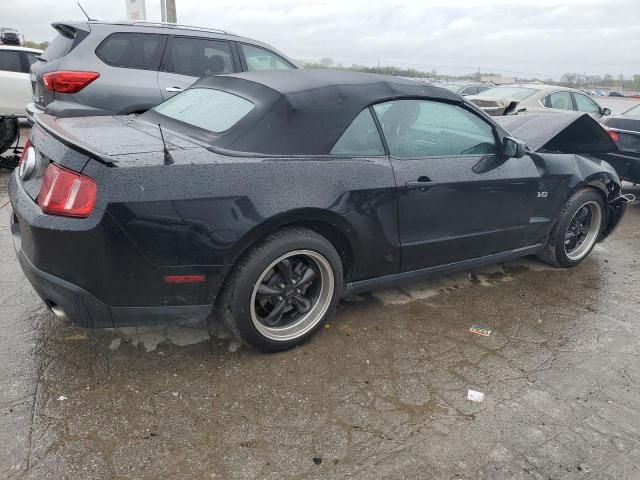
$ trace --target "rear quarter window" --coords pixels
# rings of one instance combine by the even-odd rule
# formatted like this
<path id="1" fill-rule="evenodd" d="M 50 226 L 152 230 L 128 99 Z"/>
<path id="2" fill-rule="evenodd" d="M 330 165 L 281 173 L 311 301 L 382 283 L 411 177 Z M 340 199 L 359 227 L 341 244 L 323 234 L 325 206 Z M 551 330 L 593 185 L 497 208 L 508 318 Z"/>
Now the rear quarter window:
<path id="1" fill-rule="evenodd" d="M 165 46 L 166 42 L 166 36 L 157 34 L 133 33 L 126 33 L 122 32 L 109 35 L 96 49 L 96 54 L 105 64 L 115 67 L 145 70 L 158 70 Z"/>
<path id="2" fill-rule="evenodd" d="M 74 45 L 74 38 L 71 38 L 60 35 L 58 35 L 51 43 L 44 52 L 41 56 L 45 61 L 52 61 L 63 57 L 69 53 Z"/>
<path id="3" fill-rule="evenodd" d="M 221 133 L 231 128 L 246 116 L 255 106 L 252 102 L 239 96 L 219 90 L 204 88 L 192 88 L 171 98 L 153 109 L 157 113 L 170 118 L 215 133 Z"/>

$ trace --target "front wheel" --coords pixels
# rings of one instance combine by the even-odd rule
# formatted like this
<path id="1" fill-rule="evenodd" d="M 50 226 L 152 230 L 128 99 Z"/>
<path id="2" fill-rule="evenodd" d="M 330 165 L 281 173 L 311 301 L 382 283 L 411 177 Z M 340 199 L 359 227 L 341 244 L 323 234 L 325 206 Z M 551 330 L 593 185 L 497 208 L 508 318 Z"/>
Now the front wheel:
<path id="1" fill-rule="evenodd" d="M 222 315 L 229 327 L 251 346 L 263 351 L 279 351 L 291 348 L 304 342 L 323 324 L 333 311 L 342 291 L 343 277 L 341 259 L 333 246 L 328 240 L 312 231 L 302 228 L 287 228 L 271 235 L 249 251 L 235 267 L 224 289 L 220 306 Z"/>
<path id="2" fill-rule="evenodd" d="M 590 189 L 582 189 L 575 193 L 569 200 L 560 213 L 558 221 L 550 233 L 547 245 L 539 257 L 547 263 L 561 267 L 573 267 L 585 259 L 594 247 L 600 236 L 604 224 L 605 214 L 605 205 L 601 195 L 597 191 Z"/>

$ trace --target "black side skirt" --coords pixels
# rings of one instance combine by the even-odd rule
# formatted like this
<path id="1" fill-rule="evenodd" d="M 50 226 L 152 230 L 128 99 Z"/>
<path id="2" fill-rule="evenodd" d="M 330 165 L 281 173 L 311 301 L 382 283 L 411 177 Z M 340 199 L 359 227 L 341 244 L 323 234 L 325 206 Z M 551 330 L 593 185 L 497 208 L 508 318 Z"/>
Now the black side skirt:
<path id="1" fill-rule="evenodd" d="M 444 265 L 390 275 L 348 283 L 344 291 L 344 295 L 348 295 L 362 293 L 368 291 L 396 286 L 400 284 L 413 282 L 471 269 L 487 265 L 499 263 L 530 255 L 538 254 L 543 247 L 543 243 L 534 245 L 513 250 L 490 255 L 484 257 L 471 259 Z"/>

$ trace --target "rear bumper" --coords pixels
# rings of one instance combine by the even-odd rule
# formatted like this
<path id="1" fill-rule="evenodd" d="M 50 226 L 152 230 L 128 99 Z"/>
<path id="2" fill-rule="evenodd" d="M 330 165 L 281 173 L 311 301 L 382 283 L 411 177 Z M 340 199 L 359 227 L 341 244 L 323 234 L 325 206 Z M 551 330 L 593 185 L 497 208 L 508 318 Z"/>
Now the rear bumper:
<path id="1" fill-rule="evenodd" d="M 31 102 L 26 105 L 25 110 L 25 114 L 26 118 L 30 125 L 34 125 L 35 123 L 35 116 L 41 113 L 45 113 L 35 105 L 35 103 Z"/>
<path id="2" fill-rule="evenodd" d="M 56 305 L 73 322 L 86 328 L 128 326 L 173 322 L 186 319 L 203 321 L 211 313 L 217 294 L 229 267 L 219 266 L 182 266 L 160 267 L 147 261 L 121 230 L 110 215 L 100 211 L 86 219 L 73 219 L 45 215 L 22 187 L 14 172 L 9 182 L 9 192 L 13 211 L 10 228 L 16 253 L 23 271 L 37 293 L 50 308 Z M 203 283 L 168 284 L 165 280 L 165 275 L 203 274 L 207 280 Z"/>
<path id="3" fill-rule="evenodd" d="M 26 117 L 30 124 L 35 124 L 35 119 L 36 115 L 45 113 L 53 116 L 59 118 L 114 115 L 117 112 L 84 105 L 72 101 L 58 100 L 54 100 L 46 106 L 46 111 L 39 108 L 36 104 L 32 102 L 26 105 L 25 110 Z"/>
<path id="4" fill-rule="evenodd" d="M 58 307 L 73 322 L 83 327 L 92 328 L 121 327 L 126 326 L 173 322 L 181 320 L 205 320 L 212 311 L 212 305 L 164 306 L 138 307 L 113 307 L 106 304 L 82 288 L 69 282 L 41 270 L 33 265 L 22 249 L 22 245 L 18 225 L 12 216 L 11 228 L 16 254 L 25 275 L 35 290 L 49 308 Z"/>

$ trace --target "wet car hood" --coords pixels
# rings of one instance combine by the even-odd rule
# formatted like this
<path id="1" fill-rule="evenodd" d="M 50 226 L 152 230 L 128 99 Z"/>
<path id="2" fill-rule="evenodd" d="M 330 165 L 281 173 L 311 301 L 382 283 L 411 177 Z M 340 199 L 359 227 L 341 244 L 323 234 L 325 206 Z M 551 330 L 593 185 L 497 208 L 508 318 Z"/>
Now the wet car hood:
<path id="1" fill-rule="evenodd" d="M 497 117 L 493 119 L 513 136 L 525 142 L 530 152 L 546 152 L 580 154 L 595 153 L 608 153 L 617 151 L 616 145 L 601 125 L 589 115 L 585 113 L 559 113 L 555 114 L 524 115 L 520 116 L 516 115 Z"/>

